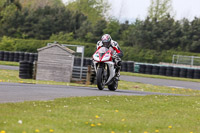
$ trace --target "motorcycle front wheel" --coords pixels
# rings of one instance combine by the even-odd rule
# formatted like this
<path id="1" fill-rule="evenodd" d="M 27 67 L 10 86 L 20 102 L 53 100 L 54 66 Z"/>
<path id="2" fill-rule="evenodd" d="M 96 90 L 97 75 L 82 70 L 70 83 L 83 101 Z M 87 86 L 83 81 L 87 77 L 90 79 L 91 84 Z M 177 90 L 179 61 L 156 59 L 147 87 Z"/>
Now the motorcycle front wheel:
<path id="1" fill-rule="evenodd" d="M 113 91 L 117 90 L 118 86 L 118 81 L 116 80 L 115 79 L 111 85 L 108 85 L 108 89 L 111 91 Z"/>
<path id="2" fill-rule="evenodd" d="M 105 81 L 104 76 L 103 72 L 104 74 L 104 69 L 102 68 L 98 68 L 97 73 L 97 85 L 99 90 L 103 90 L 105 86 Z"/>

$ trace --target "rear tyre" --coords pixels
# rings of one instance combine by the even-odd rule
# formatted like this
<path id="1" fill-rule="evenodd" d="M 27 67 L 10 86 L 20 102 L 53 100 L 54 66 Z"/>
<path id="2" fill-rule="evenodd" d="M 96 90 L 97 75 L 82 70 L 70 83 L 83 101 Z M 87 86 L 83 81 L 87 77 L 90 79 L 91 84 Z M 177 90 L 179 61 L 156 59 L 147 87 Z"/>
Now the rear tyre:
<path id="1" fill-rule="evenodd" d="M 111 91 L 113 91 L 117 90 L 118 86 L 118 81 L 114 80 L 112 84 L 110 85 L 108 85 L 108 89 Z"/>
<path id="2" fill-rule="evenodd" d="M 98 68 L 97 73 L 97 85 L 99 90 L 103 90 L 105 86 L 105 80 L 103 74 L 103 68 Z"/>

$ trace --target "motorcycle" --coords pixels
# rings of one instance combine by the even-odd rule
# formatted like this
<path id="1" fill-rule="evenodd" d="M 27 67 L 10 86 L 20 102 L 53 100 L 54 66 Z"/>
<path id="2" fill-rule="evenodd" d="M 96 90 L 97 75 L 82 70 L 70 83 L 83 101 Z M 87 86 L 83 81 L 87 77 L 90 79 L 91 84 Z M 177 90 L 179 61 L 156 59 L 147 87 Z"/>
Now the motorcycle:
<path id="1" fill-rule="evenodd" d="M 99 90 L 103 90 L 107 84 L 109 90 L 111 91 L 115 91 L 117 89 L 118 85 L 118 79 L 116 77 L 117 63 L 121 62 L 121 59 L 116 57 L 117 56 L 112 56 L 115 54 L 115 51 L 111 48 L 102 47 L 96 51 L 93 55 L 93 61 L 95 72 L 96 72 L 97 84 Z M 116 58 L 112 58 L 114 57 Z"/>

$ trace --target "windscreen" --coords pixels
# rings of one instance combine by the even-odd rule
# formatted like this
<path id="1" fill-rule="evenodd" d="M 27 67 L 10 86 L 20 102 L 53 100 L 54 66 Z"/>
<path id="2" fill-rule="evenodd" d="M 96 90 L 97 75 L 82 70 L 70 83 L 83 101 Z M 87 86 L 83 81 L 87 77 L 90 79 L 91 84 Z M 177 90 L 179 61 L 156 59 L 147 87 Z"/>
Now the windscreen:
<path id="1" fill-rule="evenodd" d="M 109 49 L 105 47 L 103 47 L 98 50 L 98 51 L 100 55 L 101 58 Z"/>

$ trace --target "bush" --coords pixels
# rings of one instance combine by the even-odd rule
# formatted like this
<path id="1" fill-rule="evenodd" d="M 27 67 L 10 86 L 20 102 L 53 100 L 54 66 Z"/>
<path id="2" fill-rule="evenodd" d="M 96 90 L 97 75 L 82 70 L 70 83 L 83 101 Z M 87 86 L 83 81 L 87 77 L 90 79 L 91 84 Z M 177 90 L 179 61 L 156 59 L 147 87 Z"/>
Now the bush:
<path id="1" fill-rule="evenodd" d="M 1 40 L 0 45 L 0 50 L 1 50 L 4 51 L 2 50 L 7 51 L 15 51 L 14 44 L 14 40 L 8 37 L 4 36 Z"/>
<path id="2" fill-rule="evenodd" d="M 200 56 L 200 54 L 198 53 L 182 52 L 184 51 L 168 50 L 158 51 L 154 50 L 144 49 L 137 46 L 133 47 L 128 47 L 122 46 L 121 48 L 124 54 L 124 58 L 123 56 L 122 60 L 128 60 L 137 62 L 156 63 L 163 62 L 167 62 L 171 63 L 172 62 L 172 58 L 174 54 L 179 55 L 196 56 Z M 38 49 L 47 45 L 47 43 L 51 43 L 55 41 L 56 40 L 34 40 L 18 39 L 14 39 L 6 37 L 3 37 L 0 41 L 0 50 L 5 51 L 14 51 L 33 52 L 37 52 L 37 48 Z M 76 45 L 85 46 L 85 57 L 89 57 L 91 58 L 96 49 L 96 44 L 94 43 L 85 43 L 73 41 L 59 41 L 60 44 L 71 44 Z M 73 50 L 77 50 L 75 48 L 69 47 L 72 48 Z"/>

